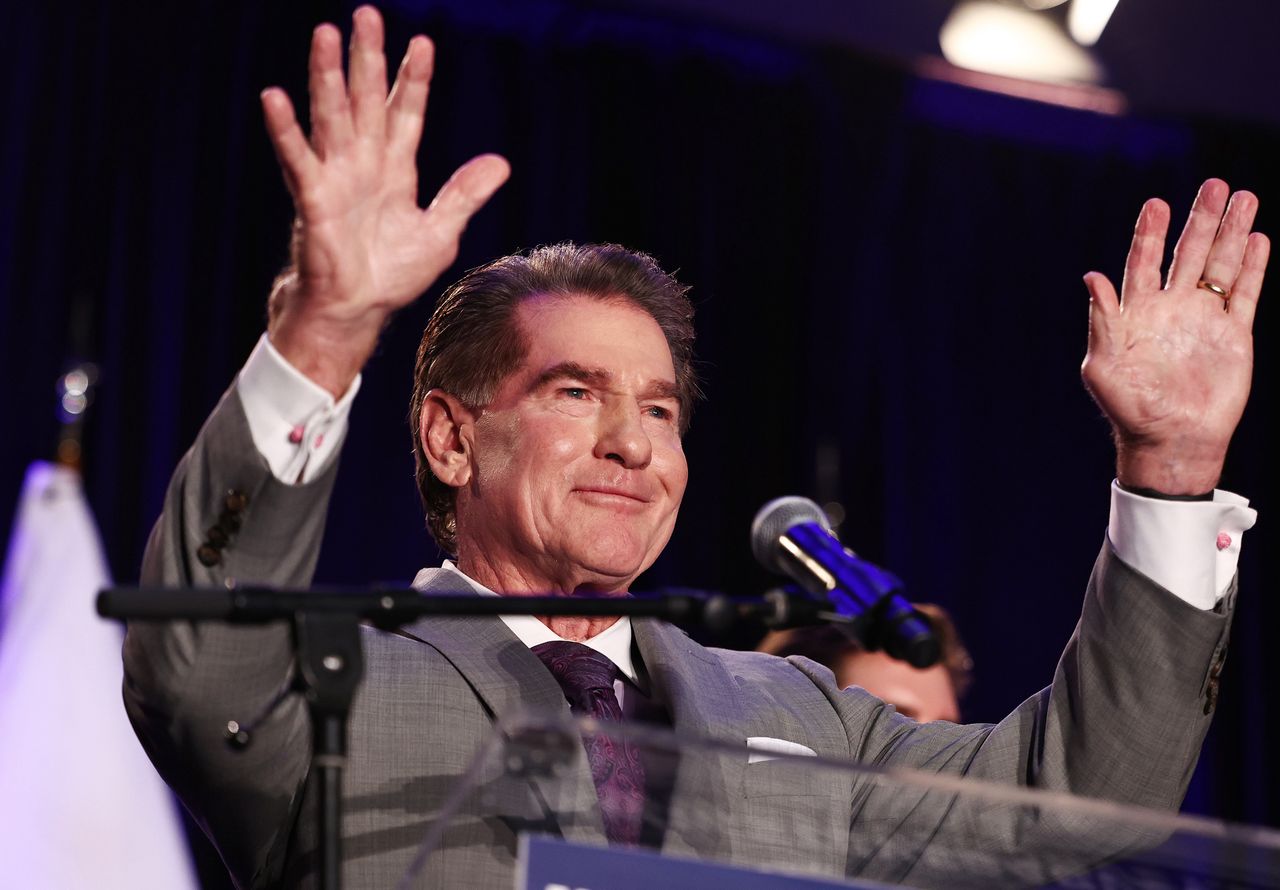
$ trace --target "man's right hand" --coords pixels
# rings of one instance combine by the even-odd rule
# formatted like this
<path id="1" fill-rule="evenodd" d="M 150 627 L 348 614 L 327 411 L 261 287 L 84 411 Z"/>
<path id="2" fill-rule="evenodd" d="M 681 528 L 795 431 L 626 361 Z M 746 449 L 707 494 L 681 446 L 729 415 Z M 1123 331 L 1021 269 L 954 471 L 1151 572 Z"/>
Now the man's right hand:
<path id="1" fill-rule="evenodd" d="M 376 10 L 365 5 L 354 12 L 348 79 L 343 76 L 340 32 L 327 23 L 314 31 L 309 66 L 312 134 L 308 143 L 287 94 L 279 88 L 267 88 L 261 95 L 267 129 L 295 205 L 291 266 L 278 280 L 270 298 L 268 331 L 273 345 L 293 366 L 340 399 L 368 359 L 389 316 L 424 292 L 456 258 L 460 237 L 469 219 L 509 177 L 509 164 L 497 155 L 479 155 L 457 170 L 425 211 L 419 207 L 416 156 L 422 132 L 434 54 L 432 43 L 421 34 L 411 40 L 393 89 L 388 97 L 382 18 Z"/>

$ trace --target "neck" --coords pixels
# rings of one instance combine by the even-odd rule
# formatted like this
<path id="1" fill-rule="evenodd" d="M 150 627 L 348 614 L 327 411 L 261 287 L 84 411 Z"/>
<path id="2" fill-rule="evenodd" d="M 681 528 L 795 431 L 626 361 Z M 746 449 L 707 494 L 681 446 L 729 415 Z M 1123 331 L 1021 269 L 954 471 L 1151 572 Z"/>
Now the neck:
<path id="1" fill-rule="evenodd" d="M 543 623 L 548 626 L 551 631 L 563 639 L 575 642 L 584 642 L 596 636 L 615 624 L 619 620 L 617 616 L 607 617 L 535 616 Z"/>

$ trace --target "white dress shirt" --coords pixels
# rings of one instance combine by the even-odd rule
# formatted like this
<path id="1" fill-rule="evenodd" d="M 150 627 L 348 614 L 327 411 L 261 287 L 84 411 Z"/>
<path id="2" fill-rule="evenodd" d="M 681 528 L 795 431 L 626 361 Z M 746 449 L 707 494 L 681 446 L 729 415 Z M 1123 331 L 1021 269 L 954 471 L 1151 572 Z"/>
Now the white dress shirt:
<path id="1" fill-rule="evenodd" d="M 614 624 L 582 643 L 607 657 L 618 668 L 623 678 L 615 680 L 614 687 L 624 714 L 630 715 L 636 704 L 636 694 L 648 684 L 639 677 L 633 654 L 633 635 L 629 617 L 621 616 Z M 531 648 L 542 643 L 565 640 L 536 617 L 523 615 L 501 615 L 501 619 L 522 643 Z M 441 568 L 455 574 L 471 589 L 483 595 L 494 596 L 498 594 L 466 575 L 451 560 L 445 560 Z M 423 568 L 412 583 L 414 587 L 421 587 L 429 577 L 431 570 Z"/>
<path id="2" fill-rule="evenodd" d="M 359 375 L 339 401 L 292 366 L 274 347 L 264 332 L 238 376 L 238 387 L 251 435 L 258 451 L 264 456 L 276 478 L 291 483 L 303 482 L 305 477 L 316 475 L 336 455 L 345 436 L 350 409 L 362 382 Z"/>

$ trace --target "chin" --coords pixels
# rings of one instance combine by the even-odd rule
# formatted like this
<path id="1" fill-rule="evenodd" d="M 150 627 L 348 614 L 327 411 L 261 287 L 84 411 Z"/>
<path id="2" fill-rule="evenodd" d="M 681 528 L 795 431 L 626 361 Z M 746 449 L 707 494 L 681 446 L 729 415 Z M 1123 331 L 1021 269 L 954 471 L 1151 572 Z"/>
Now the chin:
<path id="1" fill-rule="evenodd" d="M 644 551 L 594 546 L 587 552 L 580 552 L 567 555 L 568 560 L 580 567 L 580 571 L 584 578 L 583 583 L 608 589 L 626 590 L 638 575 L 652 563 L 653 559 L 646 559 Z"/>
<path id="2" fill-rule="evenodd" d="M 578 567 L 577 576 L 583 579 L 580 584 L 611 590 L 627 590 L 638 575 L 651 566 L 663 549 L 670 534 L 669 530 L 659 538 L 657 531 L 647 525 L 637 528 L 635 523 L 614 523 L 597 521 L 575 537 L 564 541 L 563 563 Z"/>
<path id="3" fill-rule="evenodd" d="M 629 590 L 630 585 L 646 566 L 641 563 L 623 563 L 605 560 L 578 560 L 579 574 L 582 579 L 578 586 L 621 592 Z"/>

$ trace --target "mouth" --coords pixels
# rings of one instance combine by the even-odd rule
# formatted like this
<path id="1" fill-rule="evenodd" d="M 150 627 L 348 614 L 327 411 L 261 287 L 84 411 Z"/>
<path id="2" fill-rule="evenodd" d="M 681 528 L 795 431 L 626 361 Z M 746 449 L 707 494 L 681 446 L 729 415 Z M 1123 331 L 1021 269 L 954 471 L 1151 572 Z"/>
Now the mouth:
<path id="1" fill-rule="evenodd" d="M 605 505 L 621 506 L 634 508 L 641 507 L 650 503 L 651 498 L 635 491 L 609 486 L 591 486 L 576 488 L 572 491 L 589 501 Z"/>

